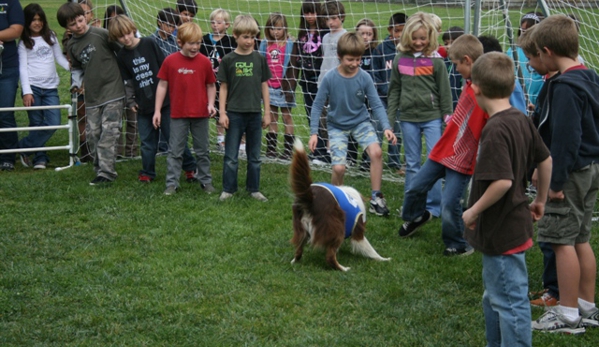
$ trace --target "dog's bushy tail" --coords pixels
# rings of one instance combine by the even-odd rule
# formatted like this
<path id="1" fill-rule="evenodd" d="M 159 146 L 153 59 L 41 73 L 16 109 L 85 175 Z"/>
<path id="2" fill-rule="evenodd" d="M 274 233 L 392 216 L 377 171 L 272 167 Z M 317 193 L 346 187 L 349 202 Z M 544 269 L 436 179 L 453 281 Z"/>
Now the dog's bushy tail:
<path id="1" fill-rule="evenodd" d="M 296 197 L 298 202 L 304 205 L 311 205 L 313 200 L 313 195 L 310 187 L 312 183 L 311 172 L 308 156 L 301 141 L 296 137 L 294 144 L 294 152 L 290 169 L 290 182 L 291 188 Z"/>

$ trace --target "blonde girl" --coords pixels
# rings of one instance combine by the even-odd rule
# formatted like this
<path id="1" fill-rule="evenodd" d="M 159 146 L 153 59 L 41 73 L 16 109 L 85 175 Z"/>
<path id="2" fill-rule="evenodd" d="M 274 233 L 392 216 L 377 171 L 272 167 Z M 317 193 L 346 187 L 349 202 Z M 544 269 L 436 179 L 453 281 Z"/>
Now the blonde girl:
<path id="1" fill-rule="evenodd" d="M 266 59 L 271 72 L 272 77 L 268 82 L 270 96 L 271 122 L 269 129 L 266 135 L 267 145 L 266 156 L 270 158 L 280 157 L 282 159 L 289 159 L 292 153 L 294 138 L 294 127 L 290 109 L 296 106 L 294 101 L 290 102 L 286 101 L 282 86 L 293 48 L 293 40 L 289 39 L 287 21 L 284 15 L 278 12 L 274 12 L 269 17 L 264 28 L 265 38 L 260 45 L 259 51 Z M 284 151 L 282 155 L 277 156 L 278 129 L 279 109 L 283 118 L 284 126 Z"/>
<path id="2" fill-rule="evenodd" d="M 419 12 L 408 18 L 398 48 L 398 53 L 393 62 L 388 94 L 388 115 L 392 125 L 399 109 L 401 129 L 404 139 L 404 147 L 406 162 L 406 171 L 405 190 L 409 190 L 412 179 L 420 169 L 422 159 L 422 134 L 426 142 L 427 156 L 441 136 L 443 116 L 452 114 L 452 100 L 447 70 L 441 56 L 437 53 L 438 43 L 438 31 L 431 19 L 430 14 Z M 427 209 L 433 216 L 440 217 L 441 184 L 439 180 L 429 192 L 427 202 Z"/>

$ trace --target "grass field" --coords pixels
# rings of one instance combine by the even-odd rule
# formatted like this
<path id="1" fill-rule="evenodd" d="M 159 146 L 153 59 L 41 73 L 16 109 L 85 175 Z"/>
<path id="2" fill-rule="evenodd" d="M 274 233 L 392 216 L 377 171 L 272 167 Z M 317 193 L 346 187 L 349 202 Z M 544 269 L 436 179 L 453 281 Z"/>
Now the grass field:
<path id="1" fill-rule="evenodd" d="M 89 187 L 94 172 L 88 164 L 59 172 L 51 170 L 36 172 L 17 166 L 16 172 L 0 173 L 0 346 L 481 346 L 485 345 L 480 253 L 464 258 L 443 258 L 439 220 L 435 220 L 412 238 L 401 240 L 396 236 L 401 220 L 395 216 L 381 218 L 368 215 L 367 238 L 383 257 L 393 257 L 390 262 L 376 262 L 352 255 L 345 244 L 339 252 L 339 261 L 352 269 L 345 274 L 327 269 L 322 252 L 308 249 L 300 263 L 291 265 L 291 196 L 286 165 L 266 163 L 262 167 L 261 191 L 271 200 L 262 204 L 241 191 L 225 203 L 218 202 L 218 194 L 206 195 L 198 186 L 182 182 L 182 189 L 175 196 L 164 196 L 165 159 L 158 159 L 158 180 L 147 186 L 135 181 L 141 164 L 136 160 L 117 163 L 119 178 L 110 187 Z M 599 328 L 577 337 L 534 333 L 534 346 L 596 346 L 599 339 Z M 527 255 L 531 291 L 541 289 L 542 254 L 536 246 Z M 385 180 L 382 185 L 391 210 L 401 207 L 403 184 Z M 222 156 L 212 155 L 212 171 L 216 188 L 221 188 Z M 370 190 L 368 178 L 348 176 L 346 182 L 365 194 Z M 52 153 L 52 165 L 61 166 L 68 162 L 65 152 Z M 61 1 L 46 0 L 41 3 L 52 14 Z M 314 172 L 314 181 L 330 181 L 327 172 Z M 241 165 L 240 187 L 244 187 L 245 166 Z M 533 309 L 533 318 L 539 317 L 543 310 Z M 26 115 L 19 113 L 20 123 L 25 123 Z M 53 28 L 60 31 L 51 14 Z M 596 238 L 591 243 L 598 250 Z M 63 89 L 64 102 L 69 98 Z"/>

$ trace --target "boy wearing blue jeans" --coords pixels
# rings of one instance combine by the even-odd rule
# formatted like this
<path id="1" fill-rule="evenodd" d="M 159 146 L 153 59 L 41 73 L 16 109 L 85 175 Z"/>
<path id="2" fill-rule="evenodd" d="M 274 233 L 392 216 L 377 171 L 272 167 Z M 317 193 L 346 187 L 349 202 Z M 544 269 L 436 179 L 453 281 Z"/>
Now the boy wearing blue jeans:
<path id="1" fill-rule="evenodd" d="M 107 30 L 101 28 L 91 27 L 87 24 L 85 13 L 80 5 L 72 2 L 64 3 L 58 10 L 57 18 L 60 25 L 72 32 L 73 36 L 69 41 L 67 51 L 71 63 L 72 81 L 72 89 L 80 90 L 81 86 L 85 85 L 85 103 L 87 120 L 86 127 L 86 137 L 94 163 L 96 177 L 89 184 L 94 185 L 109 183 L 116 179 L 117 173 L 115 168 L 116 158 L 116 143 L 119 138 L 122 125 L 122 115 L 124 107 L 125 91 L 115 54 L 120 48 L 117 43 L 109 41 Z"/>
<path id="2" fill-rule="evenodd" d="M 232 52 L 224 56 L 220 64 L 217 77 L 220 82 L 219 124 L 226 129 L 223 174 L 223 190 L 219 198 L 220 202 L 231 198 L 238 188 L 238 163 L 239 148 L 243 134 L 246 135 L 247 170 L 246 189 L 252 198 L 264 202 L 268 200 L 259 190 L 261 161 L 260 156 L 262 129 L 267 127 L 270 123 L 270 106 L 267 81 L 272 77 L 265 58 L 258 53 L 254 51 L 255 39 L 259 31 L 256 21 L 250 15 L 240 15 L 235 18 L 233 25 L 233 35 L 237 42 L 237 48 Z M 264 106 L 264 118 L 261 114 L 262 109 L 261 98 Z"/>
<path id="3" fill-rule="evenodd" d="M 481 134 L 480 147 L 474 174 L 468 210 L 463 213 L 466 239 L 470 245 L 483 254 L 483 310 L 485 318 L 487 346 L 532 346 L 532 334 L 529 324 L 531 313 L 528 297 L 528 278 L 524 252 L 532 246 L 533 222 L 543 217 L 551 173 L 551 156 L 531 120 L 518 110 L 510 105 L 509 99 L 515 84 L 513 62 L 507 55 L 497 52 L 482 55 L 472 66 L 472 87 L 478 104 L 490 117 Z M 531 205 L 525 193 L 529 168 L 535 163 L 538 169 L 538 193 Z"/>
<path id="4" fill-rule="evenodd" d="M 595 304 L 595 291 L 597 271 L 595 254 L 589 243 L 591 231 L 593 211 L 599 188 L 599 103 L 596 98 L 599 93 L 599 76 L 593 71 L 588 69 L 578 61 L 579 41 L 576 23 L 566 15 L 553 15 L 540 22 L 533 35 L 533 40 L 540 52 L 541 63 L 550 71 L 559 70 L 561 74 L 548 86 L 547 99 L 550 105 L 546 113 L 542 115 L 538 130 L 550 150 L 554 161 L 546 214 L 539 223 L 538 241 L 551 243 L 556 256 L 557 274 L 559 288 L 560 304 L 544 314 L 531 324 L 534 330 L 572 334 L 584 333 L 586 327 L 599 327 L 599 310 Z"/>
<path id="5" fill-rule="evenodd" d="M 345 33 L 338 41 L 337 52 L 340 63 L 335 70 L 330 70 L 323 79 L 321 83 L 313 105 L 310 124 L 311 132 L 309 143 L 310 150 L 314 151 L 317 145 L 320 116 L 327 98 L 329 102 L 329 109 L 326 120 L 329 137 L 333 170 L 331 183 L 335 185 L 343 185 L 343 179 L 346 168 L 346 158 L 349 136 L 353 136 L 367 152 L 371 159 L 370 174 L 372 191 L 371 195 L 370 212 L 382 216 L 390 214 L 381 190 L 382 170 L 382 151 L 366 105 L 366 97 L 372 110 L 372 115 L 382 126 L 385 136 L 389 142 L 396 144 L 396 138 L 389 124 L 384 107 L 379 98 L 372 79 L 368 73 L 360 68 L 361 57 L 364 52 L 364 40 L 356 33 Z"/>

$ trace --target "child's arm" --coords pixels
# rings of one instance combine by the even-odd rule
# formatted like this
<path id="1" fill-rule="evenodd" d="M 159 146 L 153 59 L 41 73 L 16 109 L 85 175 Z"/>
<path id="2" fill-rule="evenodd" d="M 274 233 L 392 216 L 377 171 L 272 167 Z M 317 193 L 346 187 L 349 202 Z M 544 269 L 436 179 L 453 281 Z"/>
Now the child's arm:
<path id="1" fill-rule="evenodd" d="M 553 158 L 549 157 L 537 165 L 537 169 L 535 170 L 537 178 L 536 183 L 537 190 L 537 194 L 535 199 L 530 205 L 530 209 L 533 221 L 539 221 L 544 214 L 544 209 L 547 198 L 551 176 L 552 164 L 552 159 Z"/>
<path id="2" fill-rule="evenodd" d="M 154 128 L 157 129 L 160 127 L 161 117 L 161 110 L 168 88 L 168 81 L 166 80 L 160 79 L 156 91 L 155 110 L 154 115 L 152 121 Z"/>
<path id="3" fill-rule="evenodd" d="M 392 65 L 392 69 L 391 76 L 388 87 L 387 98 L 387 114 L 390 124 L 395 124 L 395 118 L 400 105 L 401 93 L 402 92 L 401 87 L 401 76 L 397 65 L 399 60 L 400 54 L 397 54 L 393 61 Z"/>
<path id="4" fill-rule="evenodd" d="M 25 107 L 29 107 L 33 105 L 34 101 L 33 93 L 29 82 L 28 69 L 28 58 L 26 48 L 23 42 L 20 42 L 18 46 L 19 71 L 19 75 L 21 83 L 21 87 L 23 96 L 23 104 Z"/>
<path id="5" fill-rule="evenodd" d="M 215 108 L 214 108 L 216 92 L 216 87 L 215 83 L 211 83 L 206 85 L 208 100 L 208 111 L 211 117 L 213 117 L 217 112 Z"/>
<path id="6" fill-rule="evenodd" d="M 291 54 L 284 78 L 281 86 L 285 96 L 286 102 L 294 102 L 294 91 L 295 91 L 301 67 L 299 61 L 298 43 L 295 43 Z"/>
<path id="7" fill-rule="evenodd" d="M 228 129 L 229 125 L 229 120 L 226 111 L 226 103 L 228 95 L 228 84 L 225 82 L 221 81 L 219 92 L 219 123 L 223 128 Z"/>
<path id="8" fill-rule="evenodd" d="M 481 197 L 474 205 L 464 212 L 462 216 L 465 226 L 470 229 L 474 229 L 479 215 L 502 198 L 511 187 L 512 185 L 512 180 L 503 179 L 501 180 L 493 181 L 485 191 Z"/>
<path id="9" fill-rule="evenodd" d="M 263 129 L 265 129 L 269 126 L 271 121 L 270 114 L 270 102 L 268 85 L 266 81 L 262 82 L 261 86 L 262 92 L 262 97 L 264 105 L 264 116 L 262 121 L 262 125 Z"/>
<path id="10" fill-rule="evenodd" d="M 66 70 L 68 71 L 70 67 L 69 64 L 68 60 L 66 58 L 62 53 L 62 51 L 60 45 L 58 44 L 58 40 L 55 35 L 54 36 L 53 34 L 52 39 L 54 43 L 51 47 L 52 47 L 53 55 L 56 62 L 62 67 Z"/>

